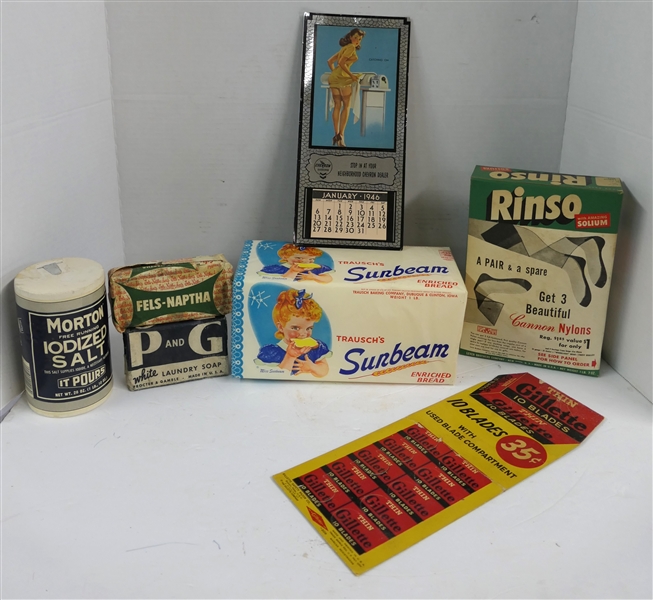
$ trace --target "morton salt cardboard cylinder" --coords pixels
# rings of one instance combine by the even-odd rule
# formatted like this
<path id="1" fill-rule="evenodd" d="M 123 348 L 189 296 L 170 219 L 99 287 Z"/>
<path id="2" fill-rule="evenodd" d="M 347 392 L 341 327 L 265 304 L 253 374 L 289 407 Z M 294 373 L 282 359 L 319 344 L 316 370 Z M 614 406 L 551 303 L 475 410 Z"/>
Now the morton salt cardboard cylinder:
<path id="1" fill-rule="evenodd" d="M 247 241 L 234 280 L 232 324 L 232 374 L 238 377 L 314 381 L 341 381 L 385 383 L 453 384 L 466 298 L 464 283 L 448 248 L 407 247 L 398 252 L 345 249 L 325 249 L 271 241 Z"/>
<path id="2" fill-rule="evenodd" d="M 229 369 L 227 350 L 227 323 L 224 317 L 176 322 L 138 328 L 129 329 L 123 333 L 125 356 L 125 369 L 127 388 L 132 391 L 183 382 L 196 379 L 228 375 Z"/>
<path id="3" fill-rule="evenodd" d="M 35 264 L 19 272 L 14 281 L 27 400 L 33 411 L 48 416 L 69 416 L 83 413 L 97 406 L 107 398 L 113 384 L 108 333 L 108 317 L 103 268 L 97 262 L 83 258 L 64 258 Z"/>
<path id="4" fill-rule="evenodd" d="M 623 192 L 620 179 L 616 178 L 533 172 L 502 168 L 476 166 L 471 182 L 469 231 L 465 280 L 468 296 L 461 346 L 462 354 L 557 369 L 595 376 L 599 373 L 607 307 Z"/>

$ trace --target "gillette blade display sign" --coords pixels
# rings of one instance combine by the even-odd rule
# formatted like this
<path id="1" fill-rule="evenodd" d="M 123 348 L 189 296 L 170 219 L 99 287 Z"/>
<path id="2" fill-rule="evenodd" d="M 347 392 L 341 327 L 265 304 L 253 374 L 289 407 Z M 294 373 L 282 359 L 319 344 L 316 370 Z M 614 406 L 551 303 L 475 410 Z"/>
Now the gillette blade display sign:
<path id="1" fill-rule="evenodd" d="M 321 537 L 355 574 L 361 574 L 439 530 L 506 491 L 514 495 L 513 502 L 520 502 L 519 492 L 509 490 L 581 444 L 603 420 L 602 416 L 564 393 L 527 373 L 500 376 L 487 383 L 480 383 L 332 451 L 276 475 L 273 479 Z M 434 545 L 423 548 L 423 552 L 438 552 L 442 546 Z"/>
<path id="2" fill-rule="evenodd" d="M 599 373 L 601 352 L 623 192 L 621 181 L 617 178 L 528 171 L 477 166 L 471 180 L 468 246 L 465 281 L 468 295 L 461 349 L 464 354 L 563 370 L 595 376 Z"/>

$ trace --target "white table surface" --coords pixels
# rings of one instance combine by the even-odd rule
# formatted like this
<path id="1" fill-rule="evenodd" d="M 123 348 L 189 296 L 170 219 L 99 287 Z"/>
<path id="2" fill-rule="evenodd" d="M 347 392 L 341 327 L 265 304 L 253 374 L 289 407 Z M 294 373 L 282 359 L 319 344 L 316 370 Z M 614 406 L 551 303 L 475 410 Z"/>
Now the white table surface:
<path id="1" fill-rule="evenodd" d="M 128 393 L 119 368 L 111 396 L 101 407 L 81 416 L 58 420 L 37 415 L 21 399 L 2 424 L 2 598 L 225 598 L 266 597 L 289 598 L 650 598 L 652 553 L 651 404 L 606 364 L 599 379 L 460 356 L 458 377 L 454 386 L 420 386 L 249 381 L 223 377 Z M 271 480 L 272 475 L 363 435 L 496 374 L 529 371 L 607 417 L 605 421 L 579 448 L 480 508 L 360 577 L 354 576 Z M 114 363 L 121 363 L 114 344 Z"/>

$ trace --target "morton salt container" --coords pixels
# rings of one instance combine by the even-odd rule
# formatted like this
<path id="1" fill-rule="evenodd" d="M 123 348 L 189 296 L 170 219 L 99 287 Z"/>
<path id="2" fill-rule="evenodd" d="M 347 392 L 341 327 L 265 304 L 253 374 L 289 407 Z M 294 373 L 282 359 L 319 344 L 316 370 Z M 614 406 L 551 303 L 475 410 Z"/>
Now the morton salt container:
<path id="1" fill-rule="evenodd" d="M 14 280 L 27 400 L 32 409 L 39 414 L 58 417 L 77 415 L 90 410 L 106 399 L 113 385 L 108 332 L 108 317 L 103 268 L 97 262 L 82 258 L 64 258 L 35 264 L 20 272 Z"/>

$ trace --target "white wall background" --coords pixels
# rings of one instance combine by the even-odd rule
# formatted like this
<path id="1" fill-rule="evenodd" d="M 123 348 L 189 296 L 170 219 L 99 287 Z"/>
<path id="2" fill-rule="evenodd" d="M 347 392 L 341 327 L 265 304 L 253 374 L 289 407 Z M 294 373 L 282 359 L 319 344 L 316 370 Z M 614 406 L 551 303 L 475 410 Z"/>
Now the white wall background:
<path id="1" fill-rule="evenodd" d="M 465 258 L 469 179 L 475 163 L 557 170 L 562 144 L 576 9 L 575 2 L 462 2 L 237 2 L 168 3 L 150 2 L 107 3 L 117 140 L 127 261 L 149 260 L 223 251 L 235 262 L 245 239 L 292 239 L 299 109 L 303 11 L 314 11 L 409 16 L 412 21 L 408 107 L 405 224 L 405 240 L 408 245 L 450 245 L 462 267 Z"/>
<path id="2" fill-rule="evenodd" d="M 633 95 L 642 99 L 631 126 L 648 133 L 650 157 L 650 21 L 616 4 L 580 3 L 578 37 L 583 45 L 574 47 L 577 2 L 480 2 L 183 2 L 31 3 L 3 4 L 3 83 L 2 296 L 3 404 L 21 388 L 11 280 L 19 270 L 38 260 L 72 253 L 97 259 L 107 268 L 128 262 L 223 252 L 235 263 L 246 238 L 290 239 L 292 235 L 300 85 L 302 13 L 306 11 L 398 15 L 412 18 L 408 114 L 405 226 L 406 244 L 451 245 L 460 266 L 464 266 L 470 173 L 476 163 L 549 170 L 565 169 L 622 176 L 630 186 L 640 211 L 624 221 L 621 236 L 631 243 L 617 263 L 628 262 L 632 253 L 645 257 L 646 228 L 638 222 L 651 211 L 650 171 L 623 160 L 618 151 L 594 156 L 599 147 L 592 142 L 583 163 L 575 163 L 573 110 L 587 117 L 586 79 L 598 71 L 594 46 L 619 49 L 612 66 L 628 58 L 634 76 L 648 68 L 648 88 L 641 91 L 629 77 L 622 77 L 632 92 L 615 94 L 608 118 L 630 115 Z M 634 320 L 651 308 L 650 283 L 631 297 L 638 274 L 626 264 L 614 297 L 628 299 L 631 311 L 611 326 L 607 355 L 627 369 L 633 351 L 650 360 L 650 336 Z M 614 39 L 606 30 L 609 10 L 622 16 L 629 39 Z M 567 136 L 564 131 L 573 50 L 575 63 Z M 601 119 L 594 119 L 596 137 L 606 141 L 610 133 L 601 134 Z M 634 350 L 622 341 L 630 334 L 641 342 Z M 632 383 L 645 393 L 646 385 L 628 375 Z M 114 361 L 121 348 L 114 343 Z M 581 47 L 588 55 L 581 64 Z"/>
<path id="3" fill-rule="evenodd" d="M 2 223 L 0 340 L 2 358 L 0 370 L 2 406 L 6 404 L 24 388 L 20 359 L 13 284 L 13 277 L 24 268 L 36 262 L 66 256 L 85 256 L 107 266 L 123 264 L 124 256 L 120 217 L 114 134 L 111 101 L 105 13 L 102 3 L 19 3 L 2 3 Z"/>
<path id="4" fill-rule="evenodd" d="M 650 2 L 622 2 L 588 3 L 580 2 L 578 9 L 567 115 L 560 170 L 577 173 L 602 174 L 621 177 L 628 188 L 623 207 L 606 328 L 604 355 L 609 364 L 649 399 L 653 398 L 651 378 L 652 311 L 651 275 L 653 271 L 651 246 L 653 213 L 652 202 L 652 103 L 653 51 L 651 34 L 652 6 Z"/>

